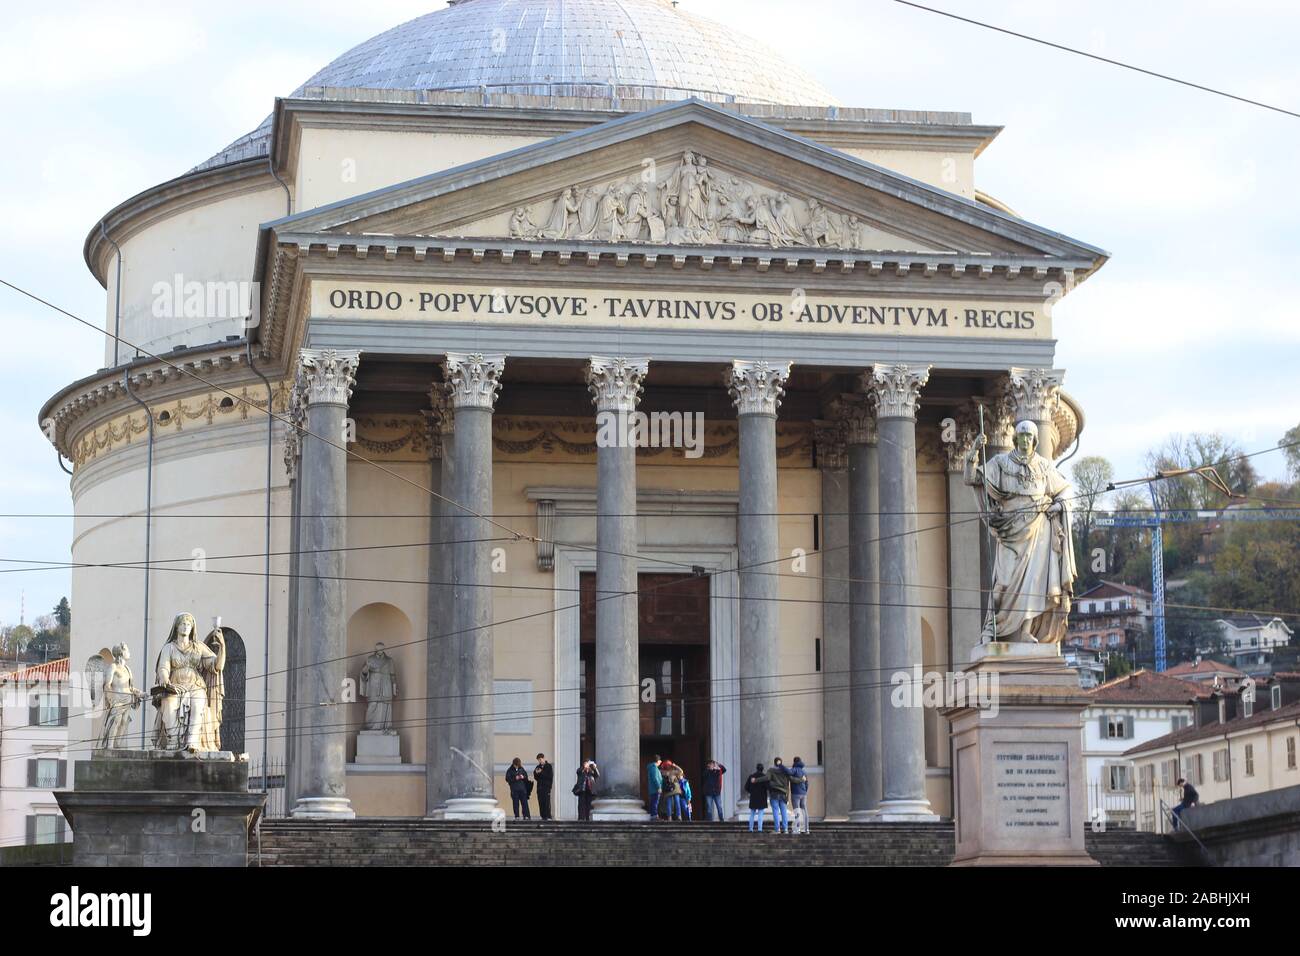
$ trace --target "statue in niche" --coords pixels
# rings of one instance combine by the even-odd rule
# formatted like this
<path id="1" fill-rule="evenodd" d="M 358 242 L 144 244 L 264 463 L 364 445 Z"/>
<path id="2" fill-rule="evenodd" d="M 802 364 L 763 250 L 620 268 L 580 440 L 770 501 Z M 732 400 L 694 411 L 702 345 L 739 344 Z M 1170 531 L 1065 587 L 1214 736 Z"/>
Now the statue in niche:
<path id="1" fill-rule="evenodd" d="M 981 466 L 979 457 L 987 439 L 981 430 L 965 460 L 965 483 L 977 488 L 981 509 L 996 545 L 988 613 L 981 641 L 1060 643 L 1065 636 L 1076 573 L 1071 533 L 1070 500 L 1073 488 L 1049 460 L 1036 453 L 1038 430 L 1032 421 L 1021 421 L 1015 427 L 1013 450 L 996 455 Z"/>
<path id="2" fill-rule="evenodd" d="M 152 698 L 158 712 L 155 721 L 155 748 L 163 750 L 180 750 L 192 754 L 220 751 L 220 724 L 224 691 L 222 675 L 226 659 L 224 635 L 218 623 L 204 643 L 195 639 L 197 624 L 192 614 L 183 611 L 175 619 L 167 640 L 158 656 Z"/>
<path id="3" fill-rule="evenodd" d="M 393 720 L 393 701 L 398 692 L 395 664 L 385 650 L 385 645 L 381 642 L 376 644 L 373 652 L 362 667 L 358 688 L 361 695 L 368 699 L 363 730 L 396 735 Z"/>

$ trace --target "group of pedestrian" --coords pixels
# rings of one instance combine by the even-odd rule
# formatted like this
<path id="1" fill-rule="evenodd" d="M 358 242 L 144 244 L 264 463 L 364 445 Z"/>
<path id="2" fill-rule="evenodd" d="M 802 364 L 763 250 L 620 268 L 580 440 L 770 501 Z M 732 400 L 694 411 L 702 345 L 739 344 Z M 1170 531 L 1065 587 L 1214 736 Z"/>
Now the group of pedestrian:
<path id="1" fill-rule="evenodd" d="M 786 767 L 779 756 L 774 758 L 772 767 L 765 769 L 762 763 L 757 764 L 756 769 L 748 778 L 744 788 L 749 798 L 749 831 L 762 832 L 765 812 L 771 806 L 775 833 L 792 833 L 791 816 L 804 833 L 808 830 L 807 791 L 808 779 L 802 758 L 796 756 L 791 766 Z"/>
<path id="2" fill-rule="evenodd" d="M 688 822 L 693 819 L 693 793 L 692 786 L 683 768 L 676 764 L 670 759 L 655 755 L 646 767 L 649 819 Z"/>
<path id="3" fill-rule="evenodd" d="M 750 807 L 749 830 L 762 832 L 765 812 L 771 806 L 776 833 L 792 833 L 792 821 L 807 831 L 807 803 L 808 779 L 803 761 L 797 756 L 788 768 L 778 756 L 767 770 L 760 762 L 744 784 Z M 655 755 L 646 767 L 649 819 L 688 822 L 693 820 L 693 787 L 683 768 L 669 759 Z M 515 819 L 531 819 L 530 800 L 536 792 L 539 817 L 543 820 L 552 820 L 553 767 L 540 752 L 531 774 L 523 765 L 521 758 L 515 757 L 505 774 Z M 722 806 L 723 782 L 727 767 L 715 760 L 708 760 L 703 774 L 702 789 L 705 805 L 706 820 L 721 822 L 726 819 Z M 572 792 L 578 800 L 578 820 L 590 820 L 600 772 L 595 760 L 586 759 L 578 769 Z"/>
<path id="4" fill-rule="evenodd" d="M 553 766 L 546 760 L 544 753 L 537 753 L 537 764 L 531 774 L 523 767 L 521 758 L 515 757 L 504 775 L 509 789 L 515 819 L 531 819 L 529 801 L 536 790 L 539 815 L 542 820 L 552 820 L 551 797 L 554 778 Z"/>

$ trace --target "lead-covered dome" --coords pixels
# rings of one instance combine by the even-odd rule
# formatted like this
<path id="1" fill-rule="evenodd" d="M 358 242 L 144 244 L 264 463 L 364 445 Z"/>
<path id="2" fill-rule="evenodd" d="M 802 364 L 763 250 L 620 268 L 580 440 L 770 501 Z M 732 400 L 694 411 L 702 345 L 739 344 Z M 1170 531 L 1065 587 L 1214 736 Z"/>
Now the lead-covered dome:
<path id="1" fill-rule="evenodd" d="M 837 106 L 835 98 L 815 80 L 771 49 L 722 24 L 694 15 L 669 0 L 463 0 L 384 32 L 345 53 L 305 82 L 298 92 L 315 87 L 409 90 L 487 89 L 496 92 L 548 95 L 607 95 L 613 86 L 621 97 L 672 100 L 694 95 L 703 99 L 802 106 Z"/>

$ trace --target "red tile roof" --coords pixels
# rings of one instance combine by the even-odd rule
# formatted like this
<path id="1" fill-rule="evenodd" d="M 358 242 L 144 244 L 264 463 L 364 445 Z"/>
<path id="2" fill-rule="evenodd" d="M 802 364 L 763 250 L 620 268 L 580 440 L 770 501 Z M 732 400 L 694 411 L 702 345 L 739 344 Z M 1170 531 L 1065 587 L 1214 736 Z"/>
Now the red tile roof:
<path id="1" fill-rule="evenodd" d="M 1115 678 L 1086 692 L 1095 701 L 1101 703 L 1132 703 L 1155 704 L 1162 703 L 1189 704 L 1194 700 L 1212 696 L 1213 691 L 1201 685 L 1144 669 Z"/>
<path id="2" fill-rule="evenodd" d="M 69 658 L 63 658 L 5 673 L 0 673 L 0 683 L 10 682 L 19 683 L 31 683 L 40 681 L 53 682 L 67 682 L 69 675 Z"/>
<path id="3" fill-rule="evenodd" d="M 1300 717 L 1300 701 L 1275 709 L 1256 710 L 1250 717 L 1237 717 L 1222 723 L 1216 721 L 1202 726 L 1192 726 L 1141 744 L 1125 752 L 1124 756 L 1132 756 L 1149 751 L 1163 749 L 1171 745 L 1189 743 L 1199 740 L 1215 738 L 1278 721 L 1292 723 Z"/>
<path id="4" fill-rule="evenodd" d="M 1219 672 L 1225 673 L 1231 676 L 1245 676 L 1244 672 L 1231 665 L 1208 659 L 1204 659 L 1198 662 L 1184 662 L 1166 669 L 1163 673 L 1168 676 L 1178 677 L 1187 674 L 1211 674 Z"/>

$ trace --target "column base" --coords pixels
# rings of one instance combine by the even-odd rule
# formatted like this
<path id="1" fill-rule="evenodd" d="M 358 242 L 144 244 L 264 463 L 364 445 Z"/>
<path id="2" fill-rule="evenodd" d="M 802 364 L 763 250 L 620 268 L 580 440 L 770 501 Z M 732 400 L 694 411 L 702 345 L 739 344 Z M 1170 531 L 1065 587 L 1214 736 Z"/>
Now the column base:
<path id="1" fill-rule="evenodd" d="M 293 819 L 322 820 L 351 820 L 357 818 L 348 798 L 328 797 L 303 797 L 298 799 L 290 814 Z"/>
<path id="2" fill-rule="evenodd" d="M 934 813 L 926 799 L 914 799 L 910 800 L 888 800 L 882 801 L 871 822 L 888 823 L 895 822 L 916 823 L 939 822 L 940 816 Z"/>
<path id="3" fill-rule="evenodd" d="M 451 821 L 456 820 L 491 820 L 504 817 L 498 802 L 495 798 L 487 797 L 450 798 L 442 810 L 442 819 Z"/>
<path id="4" fill-rule="evenodd" d="M 640 800 L 629 798 L 598 798 L 593 801 L 591 816 L 592 821 L 632 821 L 645 822 L 648 818 L 648 812 Z"/>
<path id="5" fill-rule="evenodd" d="M 867 810 L 852 810 L 848 815 L 848 822 L 855 823 L 869 823 L 877 820 L 879 813 L 879 808 L 874 808 Z"/>

